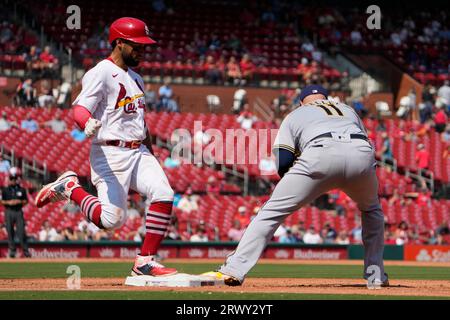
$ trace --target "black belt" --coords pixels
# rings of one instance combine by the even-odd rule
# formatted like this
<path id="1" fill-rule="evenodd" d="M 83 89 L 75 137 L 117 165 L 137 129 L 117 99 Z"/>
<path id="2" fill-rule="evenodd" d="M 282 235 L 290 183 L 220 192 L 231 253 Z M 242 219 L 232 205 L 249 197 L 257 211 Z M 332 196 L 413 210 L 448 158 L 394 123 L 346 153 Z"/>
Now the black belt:
<path id="1" fill-rule="evenodd" d="M 366 141 L 369 142 L 368 138 L 365 135 L 361 134 L 350 134 L 350 138 L 353 139 L 361 139 Z M 329 132 L 317 136 L 309 141 L 310 142 L 311 142 L 317 139 L 322 138 L 331 138 L 333 137 L 331 132 Z"/>

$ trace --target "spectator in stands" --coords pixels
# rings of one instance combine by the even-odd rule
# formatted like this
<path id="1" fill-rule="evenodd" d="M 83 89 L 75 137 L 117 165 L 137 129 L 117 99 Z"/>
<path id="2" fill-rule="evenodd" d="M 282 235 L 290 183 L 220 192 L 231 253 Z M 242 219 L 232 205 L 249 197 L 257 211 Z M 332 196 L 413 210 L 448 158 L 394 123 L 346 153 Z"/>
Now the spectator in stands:
<path id="1" fill-rule="evenodd" d="M 31 73 L 32 76 L 36 77 L 40 76 L 42 67 L 40 57 L 39 59 L 39 54 L 38 50 L 36 46 L 31 46 L 29 52 L 25 54 L 25 61 L 27 64 L 27 71 Z"/>
<path id="2" fill-rule="evenodd" d="M 306 232 L 306 227 L 305 229 L 304 221 L 299 221 L 297 224 L 297 225 L 292 226 L 292 232 L 297 238 L 297 242 L 299 242 L 303 243 L 303 237 Z"/>
<path id="3" fill-rule="evenodd" d="M 328 201 L 331 206 L 335 210 L 337 215 L 340 216 L 345 216 L 346 214 L 346 207 L 349 202 L 350 202 L 350 198 L 341 190 L 335 189 L 331 191 L 330 190 Z"/>
<path id="4" fill-rule="evenodd" d="M 394 245 L 396 244 L 396 240 L 390 228 L 386 227 L 385 230 L 384 234 L 385 244 Z"/>
<path id="5" fill-rule="evenodd" d="M 32 133 L 37 131 L 39 130 L 39 126 L 37 122 L 32 118 L 31 114 L 28 114 L 26 118 L 27 119 L 22 120 L 21 125 L 21 129 L 23 129 L 27 131 Z"/>
<path id="6" fill-rule="evenodd" d="M 399 33 L 398 34 L 397 30 L 393 32 L 392 32 L 390 37 L 391 39 L 392 44 L 396 47 L 398 47 L 402 44 L 402 40 Z"/>
<path id="7" fill-rule="evenodd" d="M 6 112 L 2 112 L 2 116 L 0 119 L 0 132 L 7 131 L 14 127 L 18 127 L 16 123 L 8 121 Z"/>
<path id="8" fill-rule="evenodd" d="M 245 230 L 246 229 L 242 227 L 240 221 L 237 219 L 233 221 L 233 225 L 229 230 L 227 234 L 228 240 L 238 242 L 241 238 Z"/>
<path id="9" fill-rule="evenodd" d="M 362 41 L 362 36 L 360 31 L 359 30 L 359 26 L 353 30 L 350 34 L 350 39 L 353 45 L 359 45 Z"/>
<path id="10" fill-rule="evenodd" d="M 368 111 L 365 107 L 363 103 L 362 98 L 358 98 L 353 101 L 353 107 L 354 109 L 361 119 L 364 119 L 368 113 Z"/>
<path id="11" fill-rule="evenodd" d="M 376 127 L 376 131 L 379 132 L 386 132 L 387 130 L 385 122 L 383 118 L 382 118 L 378 120 L 378 123 Z"/>
<path id="12" fill-rule="evenodd" d="M 80 130 L 76 125 L 73 130 L 72 130 L 70 134 L 73 139 L 78 142 L 82 142 L 86 139 L 86 135 L 83 130 Z"/>
<path id="13" fill-rule="evenodd" d="M 74 241 L 78 240 L 77 234 L 74 231 L 72 227 L 68 226 L 62 230 L 61 235 L 62 239 L 60 240 L 67 241 Z"/>
<path id="14" fill-rule="evenodd" d="M 11 167 L 9 160 L 5 159 L 3 159 L 3 155 L 1 153 L 0 156 L 0 173 L 8 173 Z"/>
<path id="15" fill-rule="evenodd" d="M 19 80 L 19 83 L 17 84 L 16 89 L 12 102 L 13 106 L 25 106 L 26 104 L 26 98 L 25 93 L 23 89 L 24 81 L 25 83 L 25 78 L 21 77 Z"/>
<path id="16" fill-rule="evenodd" d="M 114 234 L 113 232 L 109 232 L 105 230 L 101 229 L 100 229 L 92 235 L 92 240 L 95 241 L 105 241 L 112 240 L 112 235 Z"/>
<path id="17" fill-rule="evenodd" d="M 279 243 L 288 244 L 293 244 L 298 242 L 296 236 L 295 236 L 290 228 L 288 228 L 285 235 L 280 236 L 278 241 Z"/>
<path id="18" fill-rule="evenodd" d="M 445 143 L 450 143 L 450 123 L 446 125 L 446 129 L 445 130 L 441 135 L 441 141 Z M 1 128 L 1 123 L 0 126 L 0 131 L 2 131 Z"/>
<path id="19" fill-rule="evenodd" d="M 335 229 L 333 228 L 329 222 L 326 222 L 323 227 L 323 228 L 321 232 L 321 236 L 323 240 L 323 243 L 334 243 L 337 237 L 337 233 Z"/>
<path id="20" fill-rule="evenodd" d="M 158 92 L 159 96 L 159 101 L 157 105 L 157 111 L 179 112 L 179 110 L 178 106 L 176 102 L 173 98 L 173 91 L 171 86 L 170 85 L 170 80 L 166 79 L 164 82 L 164 85 L 160 87 Z"/>
<path id="21" fill-rule="evenodd" d="M 199 195 L 194 195 L 190 189 L 188 189 L 184 195 L 182 197 L 179 202 L 177 207 L 184 212 L 188 213 L 188 214 L 199 209 L 198 203 L 199 199 Z"/>
<path id="22" fill-rule="evenodd" d="M 36 97 L 37 95 L 36 90 L 33 86 L 33 82 L 31 78 L 27 78 L 26 80 L 20 81 L 16 89 L 16 96 L 15 100 L 18 105 L 23 106 L 32 107 L 36 106 Z"/>
<path id="23" fill-rule="evenodd" d="M 398 226 L 396 230 L 394 235 L 395 239 L 397 245 L 402 245 L 408 243 L 408 233 L 409 229 L 408 225 L 405 221 L 401 221 Z"/>
<path id="24" fill-rule="evenodd" d="M 251 82 L 253 78 L 253 74 L 255 69 L 255 66 L 250 58 L 249 54 L 244 54 L 239 64 L 239 67 L 241 71 L 242 75 L 241 81 L 241 85 L 245 85 Z"/>
<path id="25" fill-rule="evenodd" d="M 314 226 L 311 225 L 306 232 L 303 238 L 303 242 L 306 244 L 319 244 L 323 243 L 323 241 L 321 237 L 316 231 L 314 227 Z"/>
<path id="26" fill-rule="evenodd" d="M 192 242 L 208 242 L 209 240 L 208 236 L 206 233 L 206 231 L 204 225 L 199 225 L 195 233 L 191 235 L 190 240 Z"/>
<path id="27" fill-rule="evenodd" d="M 53 77 L 55 74 L 57 70 L 58 64 L 58 59 L 51 53 L 51 49 L 50 46 L 44 46 L 44 51 L 40 54 L 39 58 L 41 62 L 42 74 L 43 77 Z"/>
<path id="28" fill-rule="evenodd" d="M 130 197 L 128 197 L 127 202 L 127 213 L 128 217 L 132 219 L 138 218 L 142 217 L 141 216 L 140 212 L 136 209 L 136 207 L 134 203 L 134 201 L 132 201 Z"/>
<path id="29" fill-rule="evenodd" d="M 435 89 L 430 83 L 427 83 L 423 89 L 422 94 L 422 103 L 421 107 L 419 104 L 419 110 L 420 122 L 423 123 L 432 117 L 432 111 L 434 103 L 434 94 L 436 90 Z"/>
<path id="30" fill-rule="evenodd" d="M 64 120 L 62 120 L 59 114 L 57 114 L 54 119 L 48 121 L 44 123 L 44 126 L 50 128 L 53 132 L 57 133 L 61 133 L 66 131 L 67 130 L 67 126 Z"/>
<path id="31" fill-rule="evenodd" d="M 208 84 L 218 84 L 222 83 L 222 73 L 217 64 L 214 60 L 213 56 L 210 55 L 206 57 L 206 61 L 203 65 L 204 70 L 205 68 L 205 78 Z"/>
<path id="32" fill-rule="evenodd" d="M 23 253 L 25 257 L 31 257 L 31 256 L 28 250 L 28 244 L 25 226 L 24 216 L 22 208 L 28 203 L 28 195 L 27 190 L 20 186 L 18 182 L 19 175 L 10 170 L 10 173 L 8 179 L 8 186 L 0 189 L 0 205 L 4 205 L 5 209 L 4 216 L 8 237 L 9 258 L 15 258 L 16 254 L 16 239 L 20 242 Z"/>
<path id="33" fill-rule="evenodd" d="M 314 50 L 314 46 L 310 40 L 311 39 L 305 39 L 302 44 L 301 46 L 301 50 L 306 53 L 312 53 Z M 302 63 L 306 61 L 303 61 L 302 59 Z"/>
<path id="34" fill-rule="evenodd" d="M 274 159 L 272 158 L 274 157 L 264 157 L 260 160 L 259 165 L 260 175 L 264 176 L 265 175 L 273 175 L 277 174 L 277 167 Z"/>
<path id="35" fill-rule="evenodd" d="M 424 172 L 424 171 L 429 169 L 430 155 L 429 151 L 427 150 L 423 144 L 418 144 L 415 159 L 420 173 Z"/>
<path id="36" fill-rule="evenodd" d="M 238 52 L 242 49 L 241 48 L 242 45 L 240 40 L 235 33 L 231 33 L 229 38 L 224 47 L 232 51 Z"/>
<path id="37" fill-rule="evenodd" d="M 362 228 L 360 220 L 358 219 L 354 227 L 351 231 L 351 235 L 353 239 L 353 242 L 358 243 L 362 243 Z"/>
<path id="38" fill-rule="evenodd" d="M 233 56 L 232 56 L 226 66 L 226 78 L 227 82 L 233 85 L 237 85 L 240 83 L 242 75 L 241 72 L 239 65 L 236 60 L 237 59 Z"/>
<path id="39" fill-rule="evenodd" d="M 181 163 L 179 159 L 168 156 L 164 161 L 163 166 L 166 168 L 171 169 L 179 167 Z"/>
<path id="40" fill-rule="evenodd" d="M 444 109 L 445 108 L 440 108 L 436 113 L 434 116 L 434 118 L 435 128 L 436 132 L 440 133 L 444 132 L 445 129 L 448 122 L 448 117 Z"/>
<path id="41" fill-rule="evenodd" d="M 99 230 L 94 224 L 87 221 L 87 220 L 83 220 L 78 224 L 77 233 L 78 240 L 91 240 L 93 239 L 93 235 Z"/>
<path id="42" fill-rule="evenodd" d="M 234 220 L 238 220 L 240 223 L 241 227 L 246 228 L 250 222 L 250 217 L 246 207 L 245 206 L 241 206 L 238 208 L 238 212 L 234 215 Z"/>
<path id="43" fill-rule="evenodd" d="M 346 231 L 340 231 L 335 241 L 336 244 L 346 245 L 350 244 L 350 239 Z"/>
<path id="44" fill-rule="evenodd" d="M 47 108 L 52 107 L 56 105 L 56 100 L 54 96 L 53 95 L 53 91 L 51 87 L 49 82 L 46 80 L 42 80 L 41 83 L 41 93 L 38 97 L 37 99 L 38 101 L 38 105 L 41 107 Z"/>
<path id="45" fill-rule="evenodd" d="M 146 106 L 149 111 L 153 110 L 156 108 L 157 100 L 156 93 L 153 89 L 152 91 L 152 87 L 151 83 L 146 83 L 145 86 L 145 102 Z"/>
<path id="46" fill-rule="evenodd" d="M 438 243 L 438 237 L 435 231 L 433 230 L 428 230 L 428 236 L 426 241 L 425 244 L 433 245 L 437 245 Z"/>
<path id="47" fill-rule="evenodd" d="M 61 240 L 61 236 L 58 233 L 55 228 L 51 226 L 48 220 L 45 220 L 39 232 L 39 241 L 57 241 Z"/>
<path id="48" fill-rule="evenodd" d="M 238 115 L 237 122 L 241 124 L 241 128 L 246 130 L 251 129 L 253 125 L 258 119 L 250 110 L 250 105 L 246 102 L 243 107 L 243 111 Z"/>
<path id="49" fill-rule="evenodd" d="M 448 108 L 450 105 L 450 82 L 449 80 L 445 80 L 442 86 L 438 89 L 437 94 L 438 99 L 440 99 L 440 104 L 445 108 L 442 108 L 448 112 Z"/>
<path id="50" fill-rule="evenodd" d="M 446 221 L 444 220 L 438 227 L 436 230 L 436 233 L 439 235 L 445 236 L 450 235 L 450 224 Z"/>
<path id="51" fill-rule="evenodd" d="M 209 176 L 206 186 L 206 191 L 208 194 L 217 195 L 222 191 L 222 183 L 219 181 L 213 176 L 211 176 L 210 178 Z"/>
<path id="52" fill-rule="evenodd" d="M 167 230 L 166 236 L 165 239 L 170 240 L 177 241 L 184 240 L 181 236 L 176 227 L 172 224 L 170 224 Z"/>
<path id="53" fill-rule="evenodd" d="M 393 157 L 392 149 L 391 146 L 390 139 L 387 133 L 385 132 L 382 133 L 383 144 L 381 149 L 378 153 L 378 155 L 381 159 L 382 162 L 387 162 L 392 163 L 394 158 Z"/>
<path id="54" fill-rule="evenodd" d="M 401 206 L 403 206 L 405 203 L 404 193 L 400 193 L 398 188 L 394 188 L 393 191 L 392 196 L 389 198 L 388 203 L 391 207 L 392 206 L 399 204 Z"/>
<path id="55" fill-rule="evenodd" d="M 235 91 L 233 99 L 234 99 L 233 102 L 232 110 L 234 114 L 238 114 L 241 113 L 243 106 L 248 102 L 247 97 L 247 91 L 241 88 L 239 88 L 239 89 Z"/>
<path id="56" fill-rule="evenodd" d="M 1 29 L 0 36 L 0 44 L 4 45 L 8 43 L 12 39 L 13 35 L 13 33 L 8 22 L 9 21 L 3 21 L 2 25 L 0 28 Z"/>

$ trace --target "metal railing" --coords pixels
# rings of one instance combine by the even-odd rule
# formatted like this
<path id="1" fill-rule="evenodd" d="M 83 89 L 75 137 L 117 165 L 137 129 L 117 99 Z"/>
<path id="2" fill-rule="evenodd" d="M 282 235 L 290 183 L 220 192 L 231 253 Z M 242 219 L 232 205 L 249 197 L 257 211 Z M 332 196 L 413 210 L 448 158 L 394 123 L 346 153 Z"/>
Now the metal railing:
<path id="1" fill-rule="evenodd" d="M 262 116 L 263 120 L 268 122 L 272 120 L 271 112 L 270 108 L 261 98 L 257 97 L 256 96 L 254 103 L 253 102 L 253 107 L 255 112 Z"/>
<path id="2" fill-rule="evenodd" d="M 428 186 L 432 194 L 434 194 L 435 188 L 434 179 L 434 175 L 431 171 L 427 170 L 420 170 L 416 173 L 412 172 L 408 169 L 406 169 L 405 174 L 406 177 L 409 177 L 419 182 L 420 182 L 424 181 Z"/>
<path id="3" fill-rule="evenodd" d="M 20 167 L 23 177 L 32 180 L 36 179 L 42 181 L 47 181 L 49 177 L 49 172 L 45 161 L 42 165 L 37 162 L 35 158 L 30 161 L 24 158 L 20 158 L 16 157 L 14 149 L 6 149 L 5 145 L 1 143 L 0 148 L 0 153 L 4 159 L 9 160 L 12 167 Z"/>

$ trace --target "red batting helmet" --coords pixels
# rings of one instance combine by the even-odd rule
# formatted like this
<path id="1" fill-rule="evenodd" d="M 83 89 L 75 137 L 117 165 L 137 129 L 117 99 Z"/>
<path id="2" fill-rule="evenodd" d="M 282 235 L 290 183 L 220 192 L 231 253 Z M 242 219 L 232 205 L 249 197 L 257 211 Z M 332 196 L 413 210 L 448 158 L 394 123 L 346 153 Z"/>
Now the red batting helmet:
<path id="1" fill-rule="evenodd" d="M 157 42 L 149 37 L 149 30 L 146 24 L 142 20 L 130 17 L 123 17 L 114 21 L 111 25 L 109 31 L 109 43 L 111 43 L 115 40 L 119 38 L 142 44 L 153 44 Z"/>

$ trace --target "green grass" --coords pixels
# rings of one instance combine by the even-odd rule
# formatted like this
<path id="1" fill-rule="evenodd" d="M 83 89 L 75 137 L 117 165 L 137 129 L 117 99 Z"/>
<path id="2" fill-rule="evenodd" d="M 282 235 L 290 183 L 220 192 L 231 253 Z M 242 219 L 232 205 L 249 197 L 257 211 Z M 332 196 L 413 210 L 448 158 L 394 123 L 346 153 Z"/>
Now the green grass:
<path id="1" fill-rule="evenodd" d="M 81 269 L 81 277 L 99 277 L 108 278 L 123 277 L 128 275 L 131 267 L 130 263 L 114 262 L 92 263 L 78 263 L 75 261 L 72 263 L 49 263 L 45 262 L 17 263 L 0 263 L 0 279 L 29 278 L 65 278 L 69 275 L 66 272 L 68 266 L 72 264 L 78 265 Z M 362 275 L 362 265 L 305 265 L 259 264 L 250 272 L 249 277 L 274 278 L 343 278 L 360 279 Z M 442 280 L 450 280 L 450 267 L 388 266 L 387 266 L 386 271 L 392 279 Z M 218 264 L 211 264 L 167 263 L 167 266 L 176 267 L 180 272 L 194 274 L 198 274 L 218 268 Z"/>
<path id="2" fill-rule="evenodd" d="M 320 300 L 391 300 L 395 299 L 402 300 L 418 299 L 429 300 L 450 300 L 450 297 L 430 297 L 408 296 L 359 295 L 315 294 L 283 293 L 247 293 L 205 292 L 149 291 L 81 291 L 38 291 L 40 292 L 26 291 L 0 292 L 0 300 L 97 300 L 95 299 L 104 300 Z"/>

